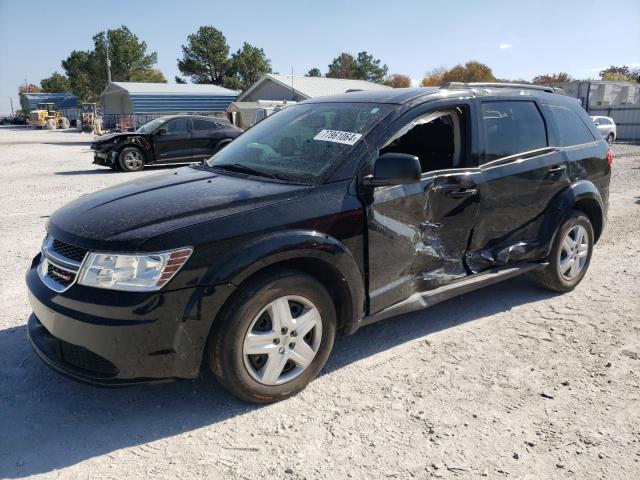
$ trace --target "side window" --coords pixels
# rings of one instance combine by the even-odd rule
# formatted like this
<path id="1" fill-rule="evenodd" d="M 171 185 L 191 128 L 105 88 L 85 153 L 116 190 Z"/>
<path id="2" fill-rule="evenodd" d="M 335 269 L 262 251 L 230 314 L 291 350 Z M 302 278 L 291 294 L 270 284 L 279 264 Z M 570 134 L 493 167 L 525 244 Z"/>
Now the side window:
<path id="1" fill-rule="evenodd" d="M 186 133 L 188 130 L 188 120 L 185 118 L 178 119 L 172 120 L 167 123 L 164 128 L 166 128 L 168 133 L 173 134 Z"/>
<path id="2" fill-rule="evenodd" d="M 483 102 L 481 108 L 482 120 L 484 128 L 486 149 L 485 156 L 485 162 L 491 161 L 520 153 L 547 147 L 547 136 L 544 121 L 535 103 L 528 101 L 497 101 L 495 102 Z"/>
<path id="3" fill-rule="evenodd" d="M 600 125 L 611 125 L 611 121 L 610 120 L 605 118 L 601 118 L 600 121 Z"/>
<path id="4" fill-rule="evenodd" d="M 200 119 L 193 119 L 192 122 L 194 131 L 200 131 L 213 130 L 217 128 L 218 128 L 218 124 L 214 122 L 206 120 Z"/>
<path id="5" fill-rule="evenodd" d="M 380 155 L 387 153 L 404 153 L 417 156 L 420 160 L 423 173 L 438 170 L 462 167 L 463 157 L 463 133 L 464 129 L 463 114 L 462 109 L 457 109 L 432 112 L 412 121 L 395 134 L 380 151 Z"/>
<path id="6" fill-rule="evenodd" d="M 595 139 L 590 130 L 573 110 L 564 107 L 548 105 L 549 112 L 558 133 L 558 142 L 560 147 L 584 144 L 593 142 Z"/>

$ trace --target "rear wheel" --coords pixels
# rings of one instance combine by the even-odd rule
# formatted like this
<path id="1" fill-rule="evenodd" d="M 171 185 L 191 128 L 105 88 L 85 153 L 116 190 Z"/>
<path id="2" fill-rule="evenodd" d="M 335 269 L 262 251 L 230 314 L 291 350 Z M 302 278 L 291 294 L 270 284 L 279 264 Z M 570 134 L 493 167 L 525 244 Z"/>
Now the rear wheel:
<path id="1" fill-rule="evenodd" d="M 613 133 L 610 133 L 607 137 L 607 143 L 610 145 L 612 145 L 614 141 L 614 137 Z"/>
<path id="2" fill-rule="evenodd" d="M 560 292 L 567 292 L 573 290 L 584 277 L 589 266 L 594 244 L 594 234 L 590 219 L 582 212 L 573 210 L 569 217 L 558 230 L 550 255 L 548 265 L 535 273 L 538 283 L 543 287 L 550 290 Z"/>
<path id="3" fill-rule="evenodd" d="M 137 148 L 133 147 L 126 147 L 120 152 L 119 157 L 119 165 L 122 170 L 127 171 L 141 171 L 144 167 L 144 155 L 142 151 Z"/>
<path id="4" fill-rule="evenodd" d="M 70 124 L 69 120 L 65 117 L 61 117 L 60 122 L 60 128 L 63 129 L 68 129 L 70 128 Z"/>
<path id="5" fill-rule="evenodd" d="M 308 275 L 294 271 L 281 271 L 260 277 L 244 286 L 224 309 L 209 338 L 207 350 L 207 362 L 222 385 L 241 400 L 257 403 L 268 403 L 284 399 L 300 391 L 317 376 L 331 352 L 336 331 L 336 318 L 334 306 L 329 294 L 322 284 Z"/>

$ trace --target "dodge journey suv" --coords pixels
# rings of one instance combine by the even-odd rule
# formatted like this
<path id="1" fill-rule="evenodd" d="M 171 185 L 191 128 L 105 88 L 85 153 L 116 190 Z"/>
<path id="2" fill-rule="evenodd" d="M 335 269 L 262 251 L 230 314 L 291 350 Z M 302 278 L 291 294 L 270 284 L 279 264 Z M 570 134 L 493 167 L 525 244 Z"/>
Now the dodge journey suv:
<path id="1" fill-rule="evenodd" d="M 316 377 L 330 355 L 336 333 L 352 334 L 362 326 L 392 316 L 421 309 L 463 293 L 528 272 L 544 287 L 559 292 L 571 291 L 584 277 L 606 220 L 612 156 L 607 143 L 577 100 L 541 87 L 493 84 L 453 84 L 440 88 L 402 89 L 351 93 L 305 101 L 267 117 L 202 164 L 164 172 L 83 196 L 51 214 L 40 252 L 25 275 L 33 312 L 28 321 L 28 337 L 38 355 L 53 369 L 80 380 L 105 385 L 197 377 L 202 367 L 211 369 L 224 387 L 243 400 L 269 403 L 297 393 Z"/>

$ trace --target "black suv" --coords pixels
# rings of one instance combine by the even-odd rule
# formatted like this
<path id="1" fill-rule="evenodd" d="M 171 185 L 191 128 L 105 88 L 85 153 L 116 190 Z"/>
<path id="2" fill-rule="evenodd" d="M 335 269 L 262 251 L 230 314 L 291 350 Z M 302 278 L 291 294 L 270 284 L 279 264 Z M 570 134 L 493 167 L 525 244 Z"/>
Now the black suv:
<path id="1" fill-rule="evenodd" d="M 530 271 L 542 286 L 562 293 L 573 289 L 584 276 L 605 223 L 612 158 L 607 144 L 577 100 L 532 86 L 463 85 L 446 88 L 403 89 L 352 93 L 306 101 L 278 112 L 250 129 L 204 164 L 161 173 L 84 196 L 56 211 L 47 222 L 47 235 L 26 276 L 33 313 L 28 322 L 29 338 L 37 353 L 52 367 L 72 377 L 102 385 L 197 377 L 204 362 L 224 386 L 243 400 L 258 402 L 276 401 L 298 392 L 318 374 L 330 354 L 337 330 L 351 335 L 361 326 L 391 316 L 423 308 L 474 289 Z"/>
<path id="2" fill-rule="evenodd" d="M 149 164 L 186 163 L 199 162 L 210 157 L 242 133 L 242 130 L 223 118 L 189 115 L 171 115 L 157 118 L 140 127 L 134 132 L 124 132 L 111 134 L 99 137 L 92 143 L 91 148 L 94 152 L 94 163 L 126 171 L 139 171 Z"/>

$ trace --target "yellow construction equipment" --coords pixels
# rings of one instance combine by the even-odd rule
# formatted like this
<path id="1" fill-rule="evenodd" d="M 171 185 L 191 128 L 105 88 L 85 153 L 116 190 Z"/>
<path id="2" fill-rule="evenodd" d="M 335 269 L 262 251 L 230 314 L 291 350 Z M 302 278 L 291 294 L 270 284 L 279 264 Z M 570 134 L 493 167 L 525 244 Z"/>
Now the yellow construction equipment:
<path id="1" fill-rule="evenodd" d="M 102 133 L 102 119 L 97 111 L 97 107 L 95 103 L 82 103 L 79 122 L 80 129 L 84 132 L 92 132 L 101 135 Z"/>
<path id="2" fill-rule="evenodd" d="M 69 128 L 70 124 L 69 120 L 66 117 L 62 116 L 62 112 L 55 110 L 55 103 L 38 103 L 36 109 L 31 111 L 29 115 L 29 124 L 36 128 L 44 128 L 51 130 L 58 128 L 65 129 Z"/>

